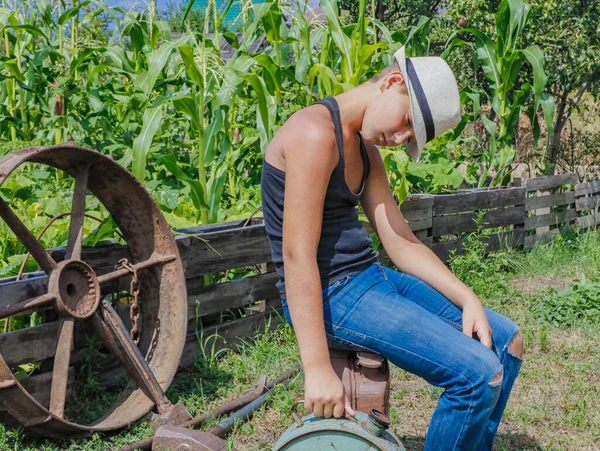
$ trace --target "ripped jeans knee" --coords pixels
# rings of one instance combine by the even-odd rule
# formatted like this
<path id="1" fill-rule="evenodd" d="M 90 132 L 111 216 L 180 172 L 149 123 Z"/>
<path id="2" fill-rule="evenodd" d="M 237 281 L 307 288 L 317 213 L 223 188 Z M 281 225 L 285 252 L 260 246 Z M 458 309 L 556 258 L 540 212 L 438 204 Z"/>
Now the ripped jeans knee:
<path id="1" fill-rule="evenodd" d="M 521 361 L 525 360 L 524 359 L 524 347 L 523 336 L 520 330 L 517 330 L 509 342 L 506 349 L 508 354 L 513 357 Z"/>
<path id="2" fill-rule="evenodd" d="M 500 386 L 502 385 L 503 375 L 504 374 L 503 370 L 500 370 L 492 379 L 489 383 L 492 387 Z"/>

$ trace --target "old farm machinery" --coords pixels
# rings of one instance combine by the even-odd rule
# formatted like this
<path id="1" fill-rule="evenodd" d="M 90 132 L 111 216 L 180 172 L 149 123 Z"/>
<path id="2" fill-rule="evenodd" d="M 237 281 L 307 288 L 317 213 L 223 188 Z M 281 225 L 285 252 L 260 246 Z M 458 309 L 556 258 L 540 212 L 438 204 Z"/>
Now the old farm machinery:
<path id="1" fill-rule="evenodd" d="M 0 320 L 37 311 L 43 313 L 44 323 L 36 327 L 4 334 L 0 342 L 0 421 L 9 425 L 19 425 L 36 434 L 61 438 L 85 435 L 95 431 L 109 431 L 126 426 L 146 415 L 154 406 L 163 422 L 180 423 L 190 419 L 182 405 L 172 406 L 164 393 L 175 376 L 185 341 L 187 318 L 186 289 L 183 267 L 173 235 L 160 210 L 142 184 L 111 158 L 86 148 L 66 144 L 49 147 L 36 147 L 14 152 L 0 160 L 0 188 L 9 176 L 22 165 L 34 163 L 53 167 L 74 178 L 74 189 L 66 249 L 62 252 L 48 252 L 4 200 L 0 199 L 0 216 L 35 260 L 43 272 L 28 287 L 29 293 L 5 291 L 0 299 Z M 130 380 L 105 414 L 88 425 L 71 420 L 65 413 L 68 406 L 67 388 L 75 341 L 84 335 L 96 337 L 122 366 Z M 127 245 L 124 256 L 117 266 L 97 267 L 82 248 L 82 234 L 88 189 L 111 215 Z M 46 378 L 42 395 L 30 393 L 13 373 L 13 368 L 28 358 L 19 348 L 35 348 L 29 357 L 40 360 L 51 369 L 51 377 Z M 114 288 L 128 290 L 133 303 L 130 307 L 110 300 Z M 131 324 L 127 327 L 122 319 L 128 317 Z"/>

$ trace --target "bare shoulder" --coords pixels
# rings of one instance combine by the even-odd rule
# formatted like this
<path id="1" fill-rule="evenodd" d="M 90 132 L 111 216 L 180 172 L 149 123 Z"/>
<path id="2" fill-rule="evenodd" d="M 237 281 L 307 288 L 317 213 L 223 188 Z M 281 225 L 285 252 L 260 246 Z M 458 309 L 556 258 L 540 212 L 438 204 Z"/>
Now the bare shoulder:
<path id="1" fill-rule="evenodd" d="M 268 146 L 265 157 L 271 163 L 285 171 L 290 162 L 296 163 L 300 160 L 313 164 L 324 165 L 333 169 L 339 160 L 334 128 L 330 115 L 325 106 L 317 105 L 311 105 L 294 113 L 275 134 Z"/>

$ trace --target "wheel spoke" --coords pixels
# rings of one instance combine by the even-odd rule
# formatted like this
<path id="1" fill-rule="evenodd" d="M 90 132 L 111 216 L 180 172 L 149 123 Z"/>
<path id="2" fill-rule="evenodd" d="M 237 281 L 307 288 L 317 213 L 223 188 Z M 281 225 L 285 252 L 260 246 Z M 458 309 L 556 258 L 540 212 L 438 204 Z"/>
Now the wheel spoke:
<path id="1" fill-rule="evenodd" d="M 64 408 L 66 397 L 70 359 L 74 333 L 74 328 L 75 318 L 66 318 L 60 320 L 58 343 L 54 360 L 54 366 L 52 380 L 50 407 L 50 412 L 59 417 L 63 418 L 64 414 Z"/>
<path id="2" fill-rule="evenodd" d="M 56 263 L 46 251 L 40 243 L 15 214 L 7 203 L 0 197 L 0 215 L 15 234 L 31 254 L 41 268 L 48 274 L 56 267 Z"/>
<path id="3" fill-rule="evenodd" d="M 89 166 L 84 166 L 77 175 L 75 179 L 75 184 L 71 212 L 71 218 L 65 258 L 79 260 L 81 256 L 82 238 L 87 188 L 89 170 Z"/>
<path id="4" fill-rule="evenodd" d="M 10 305 L 6 307 L 0 308 L 0 319 L 3 319 L 23 313 L 29 310 L 37 310 L 42 307 L 50 305 L 55 299 L 54 295 L 49 293 L 19 303 Z"/>
<path id="5" fill-rule="evenodd" d="M 140 351 L 131 338 L 119 316 L 111 304 L 105 301 L 102 304 L 102 313 L 96 313 L 93 323 L 98 334 L 108 347 L 122 363 L 130 377 L 135 381 L 137 385 L 155 404 L 160 413 L 165 410 L 171 405 L 152 371 L 149 367 Z"/>
<path id="6" fill-rule="evenodd" d="M 170 255 L 164 255 L 156 256 L 142 262 L 132 265 L 134 269 L 138 271 L 140 270 L 149 268 L 153 266 L 167 263 L 176 259 L 176 255 L 168 254 Z M 127 269 L 120 269 L 97 277 L 100 285 L 107 283 L 127 275 L 131 274 L 131 271 Z"/>

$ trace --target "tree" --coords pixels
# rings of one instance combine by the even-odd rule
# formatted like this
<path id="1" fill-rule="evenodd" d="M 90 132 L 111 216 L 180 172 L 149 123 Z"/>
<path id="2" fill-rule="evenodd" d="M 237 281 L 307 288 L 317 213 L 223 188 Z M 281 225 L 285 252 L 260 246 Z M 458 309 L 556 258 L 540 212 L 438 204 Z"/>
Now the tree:
<path id="1" fill-rule="evenodd" d="M 396 26 L 405 27 L 416 24 L 420 16 L 433 17 L 442 0 L 407 0 L 403 1 L 385 0 L 371 0 L 370 14 L 384 23 L 387 27 Z M 338 0 L 340 11 L 345 10 L 349 12 L 353 22 L 358 20 L 358 4 L 360 3 L 355 0 Z"/>
<path id="2" fill-rule="evenodd" d="M 600 18 L 600 2 L 581 0 L 528 0 L 531 7 L 529 23 L 523 35 L 523 46 L 538 45 L 545 56 L 545 72 L 548 77 L 547 86 L 554 99 L 556 107 L 553 123 L 554 127 L 545 153 L 550 173 L 554 172 L 556 162 L 559 156 L 561 133 L 571 114 L 577 107 L 585 91 L 591 92 L 600 101 L 600 34 L 597 29 Z M 494 16 L 499 4 L 499 0 L 484 1 L 478 0 L 463 0 L 446 3 L 447 14 L 453 17 L 456 23 L 462 22 L 461 26 L 476 28 L 486 33 L 494 33 Z"/>
<path id="3" fill-rule="evenodd" d="M 185 29 L 183 27 L 184 17 L 187 19 L 189 26 L 192 31 L 202 31 L 205 20 L 205 11 L 197 7 L 191 9 L 186 18 L 186 2 L 182 0 L 178 3 L 172 0 L 169 0 L 166 5 L 166 10 L 164 13 L 164 18 L 168 23 L 171 31 L 178 32 Z"/>
<path id="4" fill-rule="evenodd" d="M 579 1 L 537 0 L 531 12 L 537 29 L 529 38 L 535 40 L 545 53 L 548 63 L 548 72 L 556 105 L 556 112 L 554 120 L 554 129 L 546 153 L 552 174 L 559 155 L 561 133 L 571 114 L 578 106 L 583 94 L 587 91 L 592 92 L 597 100 L 600 100 L 600 34 L 598 30 L 598 24 L 600 20 L 600 1 Z"/>

